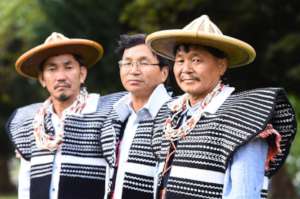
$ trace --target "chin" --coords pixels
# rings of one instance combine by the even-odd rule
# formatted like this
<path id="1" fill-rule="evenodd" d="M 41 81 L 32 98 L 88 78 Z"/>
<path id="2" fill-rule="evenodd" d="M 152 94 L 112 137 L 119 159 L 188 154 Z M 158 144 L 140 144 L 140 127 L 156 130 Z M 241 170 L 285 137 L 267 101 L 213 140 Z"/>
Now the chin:
<path id="1" fill-rule="evenodd" d="M 64 94 L 60 94 L 58 98 L 59 101 L 64 102 L 69 100 L 70 98 L 71 97 L 67 95 L 63 93 Z"/>
<path id="2" fill-rule="evenodd" d="M 189 87 L 190 86 L 182 86 L 180 87 L 184 92 L 189 93 L 193 93 L 194 89 Z"/>

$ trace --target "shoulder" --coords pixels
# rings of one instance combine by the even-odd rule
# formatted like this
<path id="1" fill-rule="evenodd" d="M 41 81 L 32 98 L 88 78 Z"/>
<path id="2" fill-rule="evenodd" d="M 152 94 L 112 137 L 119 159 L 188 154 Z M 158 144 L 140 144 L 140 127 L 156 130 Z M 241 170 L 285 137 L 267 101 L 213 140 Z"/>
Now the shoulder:
<path id="1" fill-rule="evenodd" d="M 25 125 L 29 122 L 32 121 L 35 115 L 39 108 L 40 106 L 41 108 L 42 103 L 36 103 L 34 104 L 33 104 L 21 107 L 16 109 L 11 115 L 7 121 L 5 127 L 7 132 L 10 133 L 17 131 L 18 128 Z"/>
<path id="2" fill-rule="evenodd" d="M 268 111 L 272 111 L 277 103 L 282 102 L 286 104 L 290 104 L 289 103 L 286 92 L 283 88 L 269 87 L 265 87 L 267 88 L 256 88 L 258 89 L 247 90 L 236 92 L 229 96 L 222 106 L 223 108 L 227 107 L 228 108 L 233 108 L 242 107 L 250 109 Z"/>
<path id="3" fill-rule="evenodd" d="M 25 120 L 29 120 L 34 118 L 35 115 L 38 110 L 42 105 L 42 103 L 35 103 L 30 105 L 29 105 L 18 108 L 12 113 L 8 121 L 8 123 L 17 123 L 21 122 Z"/>
<path id="4" fill-rule="evenodd" d="M 118 92 L 114 93 L 101 96 L 100 97 L 98 102 L 98 106 L 97 110 L 100 110 L 106 107 L 112 107 L 115 102 L 116 102 L 122 97 L 126 94 L 128 93 L 126 92 Z"/>
<path id="5" fill-rule="evenodd" d="M 104 95 L 100 97 L 100 101 L 106 101 L 110 100 L 108 101 L 112 100 L 116 101 L 118 100 L 126 94 L 129 93 L 125 91 L 121 91 L 119 92 L 112 93 L 105 95 Z"/>
<path id="6" fill-rule="evenodd" d="M 247 90 L 236 92 L 232 95 L 231 94 L 230 98 L 242 99 L 246 99 L 259 100 L 263 100 L 271 102 L 275 102 L 279 99 L 287 100 L 287 94 L 284 88 L 278 87 L 266 87 L 264 88 L 259 88 L 248 90 Z"/>
<path id="7" fill-rule="evenodd" d="M 266 87 L 264 88 L 258 88 L 249 90 L 245 90 L 237 92 L 232 95 L 234 97 L 239 97 L 243 98 L 244 97 L 248 97 L 265 98 L 274 99 L 279 95 L 286 95 L 284 88 L 278 87 Z"/>
<path id="8" fill-rule="evenodd" d="M 29 160 L 31 155 L 31 139 L 32 133 L 31 131 L 33 127 L 32 125 L 32 121 L 36 113 L 40 107 L 41 107 L 42 103 L 37 103 L 29 105 L 16 109 L 12 114 L 6 123 L 6 132 L 7 132 L 10 139 L 14 145 L 15 147 L 24 159 Z"/>
<path id="9" fill-rule="evenodd" d="M 171 113 L 170 104 L 178 98 L 179 97 L 172 97 L 172 98 L 165 102 L 161 107 L 156 117 L 156 119 L 161 119 L 161 117 L 165 117 L 165 116 L 170 114 Z"/>

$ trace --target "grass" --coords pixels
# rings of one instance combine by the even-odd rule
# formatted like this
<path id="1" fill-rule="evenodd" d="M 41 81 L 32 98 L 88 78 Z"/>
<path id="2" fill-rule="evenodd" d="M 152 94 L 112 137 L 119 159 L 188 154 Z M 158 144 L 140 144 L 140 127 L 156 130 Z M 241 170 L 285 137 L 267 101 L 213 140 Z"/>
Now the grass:
<path id="1" fill-rule="evenodd" d="M 16 185 L 17 184 L 18 176 L 19 164 L 19 160 L 14 158 L 10 161 L 9 166 L 10 174 L 12 182 Z M 17 199 L 18 197 L 17 198 L 17 193 L 13 194 L 7 195 L 1 195 L 0 193 L 0 199 Z"/>
<path id="2" fill-rule="evenodd" d="M 7 196 L 0 196 L 0 199 L 17 199 L 17 195 L 9 195 Z"/>

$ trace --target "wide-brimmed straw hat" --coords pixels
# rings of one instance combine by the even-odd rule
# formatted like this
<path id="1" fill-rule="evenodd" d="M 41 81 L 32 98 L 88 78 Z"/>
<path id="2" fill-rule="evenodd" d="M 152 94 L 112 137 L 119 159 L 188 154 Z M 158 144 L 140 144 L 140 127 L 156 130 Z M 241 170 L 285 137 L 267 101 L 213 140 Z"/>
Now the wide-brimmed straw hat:
<path id="1" fill-rule="evenodd" d="M 207 15 L 202 15 L 202 16 L 194 20 L 182 29 L 177 29 L 158 31 L 148 35 L 146 39 L 146 43 L 158 54 L 169 59 L 174 60 L 175 56 L 174 51 L 175 46 L 182 44 L 193 44 L 206 46 L 213 47 L 220 50 L 225 53 L 228 59 L 229 63 L 229 67 L 236 67 L 244 65 L 250 63 L 254 60 L 256 55 L 255 51 L 253 47 L 247 43 L 235 38 L 228 36 L 224 35 L 216 25 L 211 21 Z"/>
<path id="2" fill-rule="evenodd" d="M 77 55 L 82 58 L 85 66 L 89 67 L 93 65 L 102 57 L 103 53 L 103 49 L 101 45 L 97 42 L 85 39 L 70 39 L 59 33 L 54 32 L 46 39 L 44 43 L 33 48 L 21 55 L 16 62 L 15 66 L 17 72 L 23 76 L 31 78 L 38 78 L 39 68 L 43 61 L 49 57 L 58 55 L 63 54 L 70 54 Z"/>

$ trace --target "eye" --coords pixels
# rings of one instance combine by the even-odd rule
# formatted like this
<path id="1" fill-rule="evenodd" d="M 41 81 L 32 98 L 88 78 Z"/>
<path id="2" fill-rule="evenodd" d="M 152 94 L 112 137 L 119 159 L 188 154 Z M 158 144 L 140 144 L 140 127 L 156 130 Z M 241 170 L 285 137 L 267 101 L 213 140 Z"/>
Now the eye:
<path id="1" fill-rule="evenodd" d="M 196 65 L 202 62 L 202 59 L 198 58 L 200 57 L 195 57 L 193 58 L 192 59 L 192 64 L 195 64 Z"/>
<path id="2" fill-rule="evenodd" d="M 52 66 L 46 66 L 45 69 L 47 71 L 52 72 L 56 70 L 56 67 Z"/>
<path id="3" fill-rule="evenodd" d="M 130 61 L 126 60 L 122 61 L 124 60 L 120 60 L 119 62 L 118 60 L 119 67 L 122 68 L 130 68 L 132 64 Z"/>
<path id="4" fill-rule="evenodd" d="M 146 60 L 142 60 L 138 62 L 138 65 L 147 66 L 151 64 Z"/>
<path id="5" fill-rule="evenodd" d="M 71 64 L 69 64 L 64 67 L 68 70 L 69 70 L 73 69 L 73 65 Z"/>
<path id="6" fill-rule="evenodd" d="M 132 63 L 130 62 L 125 62 L 121 64 L 123 67 L 127 68 L 131 67 Z"/>
<path id="7" fill-rule="evenodd" d="M 184 59 L 182 58 L 176 58 L 175 60 L 175 64 L 180 65 L 182 65 L 184 63 Z"/>

